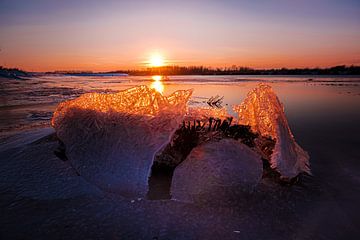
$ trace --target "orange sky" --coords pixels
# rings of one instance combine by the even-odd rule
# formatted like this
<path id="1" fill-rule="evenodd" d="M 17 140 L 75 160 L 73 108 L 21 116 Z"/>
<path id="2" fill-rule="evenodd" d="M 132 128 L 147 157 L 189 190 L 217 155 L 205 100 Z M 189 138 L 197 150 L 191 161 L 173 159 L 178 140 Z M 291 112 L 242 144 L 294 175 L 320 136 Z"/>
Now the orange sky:
<path id="1" fill-rule="evenodd" d="M 100 1 L 61 1 L 35 1 L 30 4 L 26 1 L 5 1 L 0 2 L 0 65 L 8 67 L 18 67 L 30 71 L 81 70 L 104 71 L 123 69 L 136 69 L 144 67 L 144 63 L 155 53 L 162 54 L 170 65 L 200 65 L 218 67 L 236 65 L 256 68 L 301 67 L 325 67 L 343 64 L 360 64 L 360 4 L 356 1 L 300 1 L 295 3 L 279 0 L 270 0 L 261 4 L 256 1 L 165 1 L 155 1 L 150 4 L 148 1 L 106 1 L 106 5 Z"/>

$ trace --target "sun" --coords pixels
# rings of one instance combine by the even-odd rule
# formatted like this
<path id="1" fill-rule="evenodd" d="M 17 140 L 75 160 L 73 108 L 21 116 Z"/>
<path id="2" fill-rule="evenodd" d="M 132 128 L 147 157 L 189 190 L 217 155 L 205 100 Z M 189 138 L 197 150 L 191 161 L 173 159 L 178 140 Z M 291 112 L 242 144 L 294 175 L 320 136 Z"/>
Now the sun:
<path id="1" fill-rule="evenodd" d="M 149 64 L 152 67 L 160 67 L 165 65 L 165 61 L 163 57 L 164 56 L 158 55 L 160 54 L 155 54 L 150 57 Z"/>

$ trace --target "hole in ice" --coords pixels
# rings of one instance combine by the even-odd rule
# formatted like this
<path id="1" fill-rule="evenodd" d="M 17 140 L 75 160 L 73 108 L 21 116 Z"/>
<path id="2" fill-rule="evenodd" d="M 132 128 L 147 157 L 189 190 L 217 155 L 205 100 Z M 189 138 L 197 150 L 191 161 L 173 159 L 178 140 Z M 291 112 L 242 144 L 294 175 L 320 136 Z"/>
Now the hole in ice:
<path id="1" fill-rule="evenodd" d="M 154 163 L 151 169 L 151 175 L 148 182 L 149 186 L 149 190 L 147 194 L 147 198 L 151 200 L 170 199 L 171 199 L 170 190 L 173 173 L 175 169 L 175 168 L 168 165 L 162 163 L 154 162 Z"/>
<path id="2" fill-rule="evenodd" d="M 190 152 L 198 143 L 198 133 L 195 127 L 189 127 L 184 124 L 174 134 L 173 138 L 170 143 L 158 152 L 155 157 L 148 183 L 149 189 L 147 194 L 147 198 L 152 200 L 165 199 L 171 199 L 170 190 L 173 173 L 176 167 L 187 157 Z"/>

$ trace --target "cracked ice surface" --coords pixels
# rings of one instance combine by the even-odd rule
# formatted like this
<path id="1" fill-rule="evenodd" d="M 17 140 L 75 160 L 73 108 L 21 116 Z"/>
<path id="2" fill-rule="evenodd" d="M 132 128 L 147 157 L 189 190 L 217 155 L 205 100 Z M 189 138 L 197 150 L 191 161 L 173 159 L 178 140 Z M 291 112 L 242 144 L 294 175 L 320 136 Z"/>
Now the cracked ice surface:
<path id="1" fill-rule="evenodd" d="M 299 173 L 304 172 L 310 173 L 309 162 L 309 155 L 296 143 L 293 135 L 290 129 L 285 115 L 283 106 L 270 86 L 261 83 L 257 88 L 248 93 L 247 97 L 240 105 L 234 106 L 234 111 L 238 113 L 239 124 L 250 125 L 252 130 L 264 136 L 269 136 L 277 140 L 271 159 L 271 167 L 277 170 L 283 177 L 290 178 L 297 176 Z"/>
<path id="2" fill-rule="evenodd" d="M 66 145 L 66 154 L 71 164 L 81 176 L 90 182 L 107 191 L 116 192 L 126 195 L 146 195 L 148 179 L 154 155 L 162 146 L 168 142 L 171 136 L 181 123 L 187 110 L 187 103 L 192 93 L 192 90 L 185 90 L 177 91 L 167 97 L 145 86 L 140 86 L 113 94 L 105 94 L 93 93 L 85 94 L 76 99 L 61 103 L 54 114 L 52 124 L 56 131 L 58 138 Z"/>

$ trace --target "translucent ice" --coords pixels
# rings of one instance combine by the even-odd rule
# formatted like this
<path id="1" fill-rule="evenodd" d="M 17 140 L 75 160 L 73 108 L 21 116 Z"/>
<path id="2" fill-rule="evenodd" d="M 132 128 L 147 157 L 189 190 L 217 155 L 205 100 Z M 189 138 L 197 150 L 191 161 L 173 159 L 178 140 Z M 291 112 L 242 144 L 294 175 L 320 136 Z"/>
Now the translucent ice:
<path id="1" fill-rule="evenodd" d="M 154 155 L 162 146 L 168 142 L 172 134 L 180 125 L 187 110 L 187 103 L 193 91 L 180 90 L 167 97 L 145 86 L 141 86 L 113 94 L 105 94 L 93 93 L 85 94 L 76 99 L 62 103 L 58 107 L 52 119 L 52 124 L 56 131 L 58 138 L 66 145 L 66 154 L 70 162 L 77 172 L 90 182 L 103 189 L 128 195 L 145 195 L 147 190 L 148 178 L 153 161 Z"/>
<path id="2" fill-rule="evenodd" d="M 239 124 L 250 125 L 252 130 L 264 136 L 269 136 L 276 140 L 274 151 L 271 157 L 271 167 L 277 170 L 284 178 L 292 178 L 302 172 L 310 173 L 309 164 L 309 155 L 296 143 L 293 135 L 290 129 L 285 115 L 283 106 L 270 86 L 261 83 L 257 88 L 248 93 L 247 97 L 241 105 L 234 106 L 234 111 L 238 113 Z"/>
<path id="3" fill-rule="evenodd" d="M 226 198 L 234 195 L 236 191 L 246 192 L 251 191 L 261 179 L 262 173 L 262 161 L 259 155 L 245 145 L 233 139 L 223 139 L 219 141 L 205 143 L 194 148 L 186 159 L 175 169 L 172 181 L 171 192 L 173 198 L 177 200 L 192 202 L 202 199 Z"/>
<path id="4" fill-rule="evenodd" d="M 225 119 L 230 117 L 224 108 L 188 108 L 187 103 L 192 93 L 191 89 L 178 91 L 167 97 L 154 90 L 144 86 L 140 86 L 113 94 L 105 94 L 93 93 L 85 94 L 76 99 L 61 103 L 54 114 L 52 123 L 58 137 L 66 145 L 66 154 L 70 163 L 77 172 L 88 181 L 105 190 L 133 196 L 144 196 L 148 189 L 148 179 L 154 159 L 154 155 L 166 146 L 174 136 L 174 132 L 179 128 L 183 121 L 198 121 L 206 122 L 211 118 Z M 237 186 L 239 190 L 248 189 L 254 187 L 261 177 L 262 165 L 258 154 L 238 141 L 218 138 L 221 141 L 199 142 L 191 152 L 189 156 L 184 156 L 185 161 L 176 166 L 172 181 L 171 192 L 175 198 L 190 201 L 194 197 L 215 192 L 227 191 Z M 261 85 L 249 93 L 243 104 L 234 107 L 234 111 L 239 114 L 239 124 L 250 125 L 252 130 L 263 136 L 269 136 L 276 140 L 276 145 L 270 159 L 271 164 L 284 178 L 291 178 L 302 172 L 309 172 L 308 154 L 296 143 L 287 123 L 282 104 L 269 86 Z"/>

